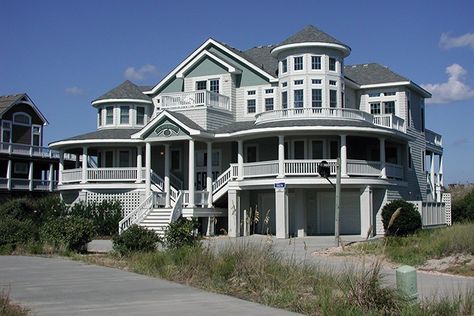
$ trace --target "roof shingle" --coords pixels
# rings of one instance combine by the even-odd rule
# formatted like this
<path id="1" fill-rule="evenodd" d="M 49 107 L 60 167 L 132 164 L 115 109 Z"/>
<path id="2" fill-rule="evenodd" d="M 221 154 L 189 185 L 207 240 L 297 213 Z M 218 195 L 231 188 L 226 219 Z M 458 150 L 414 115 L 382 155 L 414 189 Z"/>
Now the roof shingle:
<path id="1" fill-rule="evenodd" d="M 95 100 L 93 102 L 101 100 L 114 99 L 133 99 L 151 101 L 151 98 L 143 93 L 142 89 L 128 80 L 99 97 Z"/>

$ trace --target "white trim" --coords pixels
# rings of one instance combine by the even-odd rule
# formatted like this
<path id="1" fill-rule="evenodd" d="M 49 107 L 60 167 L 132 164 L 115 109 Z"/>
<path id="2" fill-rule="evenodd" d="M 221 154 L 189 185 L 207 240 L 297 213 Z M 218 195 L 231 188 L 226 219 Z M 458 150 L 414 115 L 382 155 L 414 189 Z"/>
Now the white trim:
<path id="1" fill-rule="evenodd" d="M 236 74 L 241 74 L 242 72 L 241 70 L 233 66 L 211 53 L 207 51 L 202 51 L 193 61 L 189 63 L 185 66 L 176 74 L 176 78 L 184 78 L 184 73 L 195 64 L 199 62 L 207 56 L 208 57 L 221 64 L 226 67 L 229 73 Z"/>
<path id="2" fill-rule="evenodd" d="M 0 114 L 2 115 L 7 112 L 13 107 L 16 105 L 21 103 L 26 104 L 31 106 L 38 116 L 42 119 L 43 123 L 43 125 L 48 125 L 49 123 L 46 118 L 37 107 L 28 95 L 25 92 L 24 97 L 28 98 L 27 99 L 27 101 L 22 101 L 21 98 L 13 103 L 7 108 L 2 111 L 1 112 Z"/>
<path id="3" fill-rule="evenodd" d="M 352 49 L 348 46 L 334 43 L 316 42 L 307 42 L 303 43 L 298 43 L 288 44 L 276 47 L 271 51 L 271 55 L 275 57 L 278 53 L 284 50 L 293 48 L 310 47 L 326 47 L 338 49 L 344 53 L 344 57 L 346 57 L 350 54 L 351 50 Z"/>
<path id="4" fill-rule="evenodd" d="M 150 121 L 143 129 L 136 133 L 131 135 L 131 139 L 141 139 L 143 136 L 145 134 L 155 127 L 154 125 L 164 117 L 168 118 L 169 119 L 183 129 L 187 131 L 192 135 L 199 135 L 202 133 L 198 130 L 192 129 L 187 126 L 174 117 L 165 110 L 162 110 L 162 112 Z"/>
<path id="5" fill-rule="evenodd" d="M 33 146 L 37 146 L 41 147 L 42 145 L 42 126 L 38 124 L 32 124 L 31 127 L 31 145 Z M 34 145 L 33 143 L 35 134 L 39 135 L 39 143 L 38 145 Z M 34 129 L 35 127 L 39 128 L 39 133 L 34 133 Z"/>
<path id="6" fill-rule="evenodd" d="M 110 103 L 138 103 L 153 104 L 153 102 L 152 101 L 137 99 L 105 99 L 101 100 L 97 100 L 90 103 L 94 106 L 99 104 Z"/>
<path id="7" fill-rule="evenodd" d="M 28 113 L 22 112 L 14 112 L 12 116 L 12 124 L 14 125 L 27 126 L 31 126 L 32 124 L 32 117 Z M 15 118 L 18 116 L 22 116 L 21 115 L 28 117 L 29 121 L 29 123 L 27 123 L 15 122 Z"/>
<path id="8" fill-rule="evenodd" d="M 236 59 L 250 67 L 250 68 L 266 77 L 270 82 L 278 82 L 278 78 L 272 76 L 255 65 L 238 55 L 234 53 L 226 47 L 211 38 L 206 41 L 192 53 L 182 62 L 176 67 L 163 79 L 154 87 L 151 90 L 142 92 L 145 94 L 154 94 L 166 83 L 175 76 L 177 72 L 189 62 L 195 58 L 198 54 L 210 44 L 214 45 L 220 49 L 223 50 Z"/>
<path id="9" fill-rule="evenodd" d="M 12 139 L 12 121 L 8 120 L 1 120 L 1 133 L 0 138 L 1 136 L 1 142 L 7 143 L 11 143 Z M 10 137 L 8 141 L 4 140 L 3 137 L 3 133 L 5 130 L 3 126 L 3 123 L 9 123 L 9 128 L 7 129 L 10 133 Z"/>

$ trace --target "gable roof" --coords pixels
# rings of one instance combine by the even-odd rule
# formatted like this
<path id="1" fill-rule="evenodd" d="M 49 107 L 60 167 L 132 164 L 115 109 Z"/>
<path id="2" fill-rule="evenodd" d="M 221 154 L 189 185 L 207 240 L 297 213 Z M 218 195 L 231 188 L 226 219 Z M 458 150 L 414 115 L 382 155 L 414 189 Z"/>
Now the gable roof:
<path id="1" fill-rule="evenodd" d="M 19 94 L 0 96 L 0 116 L 2 115 L 15 105 L 21 103 L 29 104 L 42 120 L 44 124 L 48 124 L 49 123 L 46 118 L 37 107 L 29 97 L 26 93 L 21 93 Z"/>
<path id="2" fill-rule="evenodd" d="M 265 71 L 274 76 L 278 76 L 278 60 L 270 54 L 272 49 L 276 47 L 275 45 L 267 45 L 265 46 L 260 46 L 249 49 L 243 52 L 244 55 L 248 57 L 246 58 Z"/>
<path id="3" fill-rule="evenodd" d="M 318 42 L 329 43 L 343 45 L 343 46 L 348 46 L 330 35 L 324 32 L 312 25 L 308 25 L 300 31 L 289 37 L 277 45 L 280 46 L 297 43 Z"/>
<path id="4" fill-rule="evenodd" d="M 379 64 L 375 63 L 366 64 L 348 65 L 344 67 L 344 74 L 346 77 L 360 85 L 378 84 L 385 83 L 401 82 L 410 80 L 396 73 L 390 69 Z"/>
<path id="5" fill-rule="evenodd" d="M 92 102 L 93 106 L 95 104 L 102 103 L 107 100 L 124 100 L 122 101 L 137 100 L 146 101 L 146 103 L 152 103 L 151 98 L 143 93 L 142 89 L 128 80 L 104 94 L 99 97 Z"/>

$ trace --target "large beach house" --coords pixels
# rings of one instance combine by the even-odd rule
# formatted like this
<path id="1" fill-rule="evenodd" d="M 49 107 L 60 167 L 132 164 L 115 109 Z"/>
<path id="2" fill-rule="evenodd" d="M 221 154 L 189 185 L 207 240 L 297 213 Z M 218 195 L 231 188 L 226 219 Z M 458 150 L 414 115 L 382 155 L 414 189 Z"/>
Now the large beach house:
<path id="1" fill-rule="evenodd" d="M 334 234 L 335 195 L 333 186 L 318 174 L 318 167 L 323 160 L 330 166 L 330 180 L 335 177 L 337 157 L 341 162 L 342 185 L 340 225 L 341 234 L 383 233 L 380 212 L 385 203 L 395 199 L 403 199 L 416 202 L 423 214 L 423 225 L 445 224 L 447 220 L 443 200 L 443 152 L 441 135 L 425 128 L 425 99 L 431 95 L 414 82 L 377 63 L 345 65 L 344 59 L 352 52 L 349 46 L 313 26 L 309 26 L 276 45 L 260 46 L 242 51 L 211 38 L 207 40 L 153 87 L 143 87 L 127 81 L 91 102 L 97 110 L 97 131 L 53 142 L 50 147 L 61 152 L 83 156 L 79 166 L 66 169 L 61 158 L 58 189 L 66 203 L 118 198 L 122 203 L 125 216 L 120 225 L 121 232 L 134 223 L 161 231 L 180 216 L 199 218 L 202 233 L 211 234 L 225 231 L 230 237 L 266 232 L 277 237 Z"/>

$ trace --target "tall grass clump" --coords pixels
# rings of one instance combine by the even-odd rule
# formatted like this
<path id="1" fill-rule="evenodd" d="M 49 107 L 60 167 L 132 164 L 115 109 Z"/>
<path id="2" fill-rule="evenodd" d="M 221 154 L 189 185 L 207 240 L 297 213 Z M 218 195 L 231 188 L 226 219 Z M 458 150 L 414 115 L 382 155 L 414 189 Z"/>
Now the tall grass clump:
<path id="1" fill-rule="evenodd" d="M 0 315 L 9 316 L 25 316 L 29 314 L 29 310 L 26 308 L 20 306 L 12 302 L 8 294 L 3 291 L 1 292 L 0 293 Z"/>

